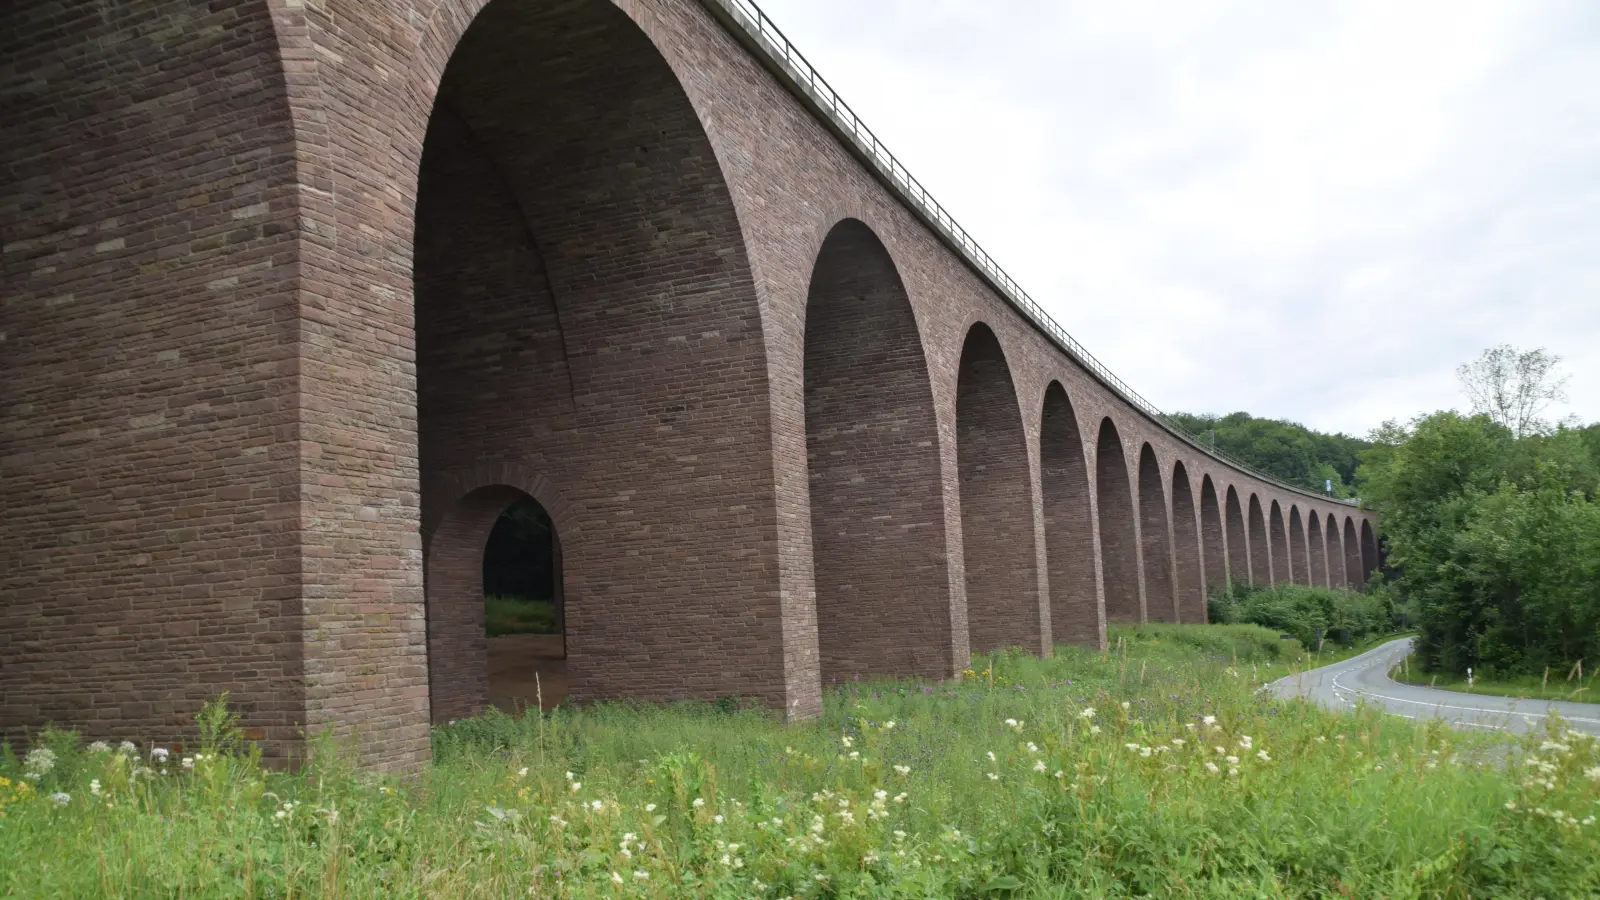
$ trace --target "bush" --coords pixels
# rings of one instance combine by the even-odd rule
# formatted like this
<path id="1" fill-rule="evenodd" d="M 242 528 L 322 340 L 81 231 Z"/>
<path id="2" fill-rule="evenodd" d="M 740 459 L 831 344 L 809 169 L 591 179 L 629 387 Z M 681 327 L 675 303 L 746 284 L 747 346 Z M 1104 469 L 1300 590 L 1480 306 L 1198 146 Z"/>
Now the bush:
<path id="1" fill-rule="evenodd" d="M 1306 648 L 1316 649 L 1319 638 L 1348 647 L 1392 630 L 1394 621 L 1393 603 L 1388 591 L 1357 592 L 1344 589 L 1332 590 L 1325 588 L 1283 584 L 1266 588 L 1249 585 L 1237 585 L 1212 595 L 1208 603 L 1210 622 L 1226 624 L 1252 624 L 1295 636 Z"/>
<path id="2" fill-rule="evenodd" d="M 485 620 L 487 635 L 492 636 L 516 634 L 558 634 L 555 605 L 552 601 L 513 596 L 491 595 L 485 598 Z"/>

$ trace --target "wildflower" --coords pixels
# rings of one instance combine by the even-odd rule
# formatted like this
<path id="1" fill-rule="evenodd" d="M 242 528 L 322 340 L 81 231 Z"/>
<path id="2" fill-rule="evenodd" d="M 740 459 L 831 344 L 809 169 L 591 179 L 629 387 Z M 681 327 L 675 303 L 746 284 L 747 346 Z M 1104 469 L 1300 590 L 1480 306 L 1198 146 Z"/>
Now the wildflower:
<path id="1" fill-rule="evenodd" d="M 648 880 L 650 876 L 648 872 L 640 870 L 636 870 L 633 874 L 635 879 L 640 880 Z"/>
<path id="2" fill-rule="evenodd" d="M 1126 711 L 1130 710 L 1131 706 L 1130 702 L 1124 701 L 1120 704 L 1122 710 Z"/>
<path id="3" fill-rule="evenodd" d="M 1152 748 L 1145 746 L 1141 746 L 1139 750 L 1141 757 L 1150 757 L 1152 752 Z"/>
<path id="4" fill-rule="evenodd" d="M 1239 776 L 1239 769 L 1235 768 L 1230 768 L 1228 771 L 1229 776 Z"/>
<path id="5" fill-rule="evenodd" d="M 657 805 L 653 803 L 648 803 L 645 807 L 645 812 L 653 812 L 657 807 Z"/>
<path id="6" fill-rule="evenodd" d="M 92 779 L 89 786 L 91 795 L 98 797 L 102 795 L 102 785 L 98 779 Z"/>
<path id="7" fill-rule="evenodd" d="M 987 776 L 991 781 L 998 781 L 999 777 L 997 773 L 990 772 Z"/>
<path id="8" fill-rule="evenodd" d="M 619 885 L 625 883 L 623 878 L 617 871 L 612 871 L 611 875 L 611 879 L 614 883 Z"/>
<path id="9" fill-rule="evenodd" d="M 1096 714 L 1096 710 L 1092 707 L 1085 707 L 1079 714 L 1080 718 L 1087 720 L 1093 719 Z"/>
<path id="10" fill-rule="evenodd" d="M 1317 743 L 1326 743 L 1326 737 L 1321 735 L 1317 735 L 1315 739 Z"/>
<path id="11" fill-rule="evenodd" d="M 100 754 L 109 753 L 111 749 L 108 743 L 104 741 L 97 740 L 88 745 L 87 750 L 93 753 Z"/>
<path id="12" fill-rule="evenodd" d="M 1032 754 L 1037 754 L 1039 751 L 1036 745 L 1032 742 L 1028 742 L 1026 745 L 1028 752 Z"/>
<path id="13" fill-rule="evenodd" d="M 524 767 L 519 768 L 517 774 L 519 778 L 525 778 L 528 774 L 529 768 L 524 766 Z"/>
<path id="14" fill-rule="evenodd" d="M 713 815 L 713 823 L 718 825 L 723 824 L 724 818 L 721 814 Z"/>
<path id="15" fill-rule="evenodd" d="M 118 746 L 118 753 L 128 756 L 137 755 L 137 746 L 132 742 L 124 739 Z"/>
<path id="16" fill-rule="evenodd" d="M 54 752 L 44 746 L 31 750 L 26 756 L 24 762 L 25 773 L 36 780 L 40 777 L 49 773 L 55 766 L 57 758 Z"/>
<path id="17" fill-rule="evenodd" d="M 194 757 L 183 757 L 181 761 L 182 767 L 187 770 L 193 770 L 195 762 Z"/>
<path id="18" fill-rule="evenodd" d="M 1600 781 L 1600 766 L 1599 766 L 1585 768 L 1585 776 L 1591 780 Z"/>
<path id="19" fill-rule="evenodd" d="M 907 835 L 905 831 L 897 829 L 892 832 L 896 840 L 904 840 Z"/>
<path id="20" fill-rule="evenodd" d="M 1230 755 L 1225 758 L 1227 763 L 1231 766 L 1237 765 L 1240 759 L 1236 756 Z"/>
<path id="21" fill-rule="evenodd" d="M 1205 767 L 1212 775 L 1218 774 L 1221 769 L 1213 763 L 1209 761 L 1205 762 Z"/>
<path id="22" fill-rule="evenodd" d="M 1208 727 L 1212 727 L 1215 726 L 1217 721 L 1215 716 L 1211 715 L 1202 716 L 1202 724 Z"/>
<path id="23" fill-rule="evenodd" d="M 57 792 L 50 795 L 49 799 L 59 805 L 64 806 L 70 803 L 71 799 L 70 795 L 64 792 Z"/>
<path id="24" fill-rule="evenodd" d="M 901 765 L 894 765 L 893 768 L 896 773 L 902 776 L 908 776 L 911 770 L 909 766 Z"/>
<path id="25" fill-rule="evenodd" d="M 1016 728 L 1018 727 L 1018 720 L 1011 718 L 1007 718 L 1004 723 L 1007 727 Z"/>
<path id="26" fill-rule="evenodd" d="M 992 762 L 998 761 L 993 751 L 987 751 L 986 754 L 987 758 Z"/>
<path id="27" fill-rule="evenodd" d="M 895 728 L 897 723 L 894 720 L 890 720 L 885 723 L 884 728 L 886 730 L 891 730 Z"/>
<path id="28" fill-rule="evenodd" d="M 1043 760 L 1038 760 L 1035 764 L 1033 768 L 1035 772 L 1044 773 L 1047 769 L 1046 765 Z"/>
<path id="29" fill-rule="evenodd" d="M 842 739 L 843 746 L 847 748 L 852 747 L 853 743 L 852 739 L 848 736 L 843 736 Z"/>
<path id="30" fill-rule="evenodd" d="M 893 802 L 900 804 L 904 803 L 908 795 L 903 792 L 898 794 L 893 798 Z"/>
<path id="31" fill-rule="evenodd" d="M 582 783 L 577 781 L 572 781 L 569 785 L 569 791 L 575 793 L 582 789 Z"/>
<path id="32" fill-rule="evenodd" d="M 1178 738 L 1174 738 L 1170 741 L 1174 746 L 1181 747 L 1185 745 L 1184 739 Z"/>
<path id="33" fill-rule="evenodd" d="M 859 751 L 851 751 L 848 755 L 849 758 L 853 760 L 859 760 L 860 756 Z"/>
<path id="34" fill-rule="evenodd" d="M 1246 735 L 1241 737 L 1240 743 L 1240 747 L 1245 750 L 1251 749 L 1253 745 L 1253 740 L 1250 736 Z"/>
<path id="35" fill-rule="evenodd" d="M 705 801 L 702 797 L 697 797 L 693 800 L 691 805 L 695 808 L 701 808 L 705 805 Z"/>
<path id="36" fill-rule="evenodd" d="M 1101 730 L 1099 726 L 1095 725 L 1091 725 L 1089 731 L 1090 734 L 1093 735 L 1099 734 Z"/>
<path id="37" fill-rule="evenodd" d="M 1128 743 L 1124 745 L 1129 751 L 1134 752 L 1138 751 L 1140 745 L 1136 743 Z"/>
<path id="38" fill-rule="evenodd" d="M 1516 810 L 1517 804 L 1513 801 L 1508 801 L 1504 804 L 1506 809 L 1512 811 Z"/>
<path id="39" fill-rule="evenodd" d="M 592 809 L 597 812 L 602 810 L 603 805 L 603 801 L 596 799 L 590 804 Z"/>
<path id="40" fill-rule="evenodd" d="M 1214 749 L 1217 755 L 1226 755 L 1226 748 L 1219 746 L 1214 746 L 1213 750 Z"/>
<path id="41" fill-rule="evenodd" d="M 1263 749 L 1258 751 L 1256 755 L 1264 762 L 1270 762 L 1271 758 L 1266 751 Z"/>
<path id="42" fill-rule="evenodd" d="M 151 750 L 151 759 L 159 764 L 166 764 L 170 754 L 166 748 L 156 747 Z"/>

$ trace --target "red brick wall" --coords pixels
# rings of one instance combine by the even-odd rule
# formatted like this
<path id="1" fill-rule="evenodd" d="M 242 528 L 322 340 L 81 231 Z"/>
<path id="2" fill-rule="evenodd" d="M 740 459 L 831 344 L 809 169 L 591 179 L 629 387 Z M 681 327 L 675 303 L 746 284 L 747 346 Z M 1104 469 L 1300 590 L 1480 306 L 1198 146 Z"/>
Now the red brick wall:
<path id="1" fill-rule="evenodd" d="M 1106 617 L 1108 622 L 1135 622 L 1144 620 L 1139 548 L 1133 509 L 1132 492 L 1122 442 L 1115 425 L 1107 418 L 1100 427 L 1097 451 L 1097 484 L 1101 562 L 1103 571 Z"/>
<path id="2" fill-rule="evenodd" d="M 1226 544 L 1229 555 L 1230 583 L 1245 584 L 1255 583 L 1251 572 L 1251 557 L 1249 545 L 1249 533 L 1246 526 L 1239 496 L 1235 488 L 1230 485 L 1226 493 L 1226 525 L 1227 533 Z"/>
<path id="3" fill-rule="evenodd" d="M 966 549 L 966 590 L 971 651 L 975 653 L 1020 646 L 1038 652 L 1048 649 L 1049 637 L 1041 620 L 1027 446 L 1016 391 L 1007 361 L 992 330 L 979 323 L 970 331 L 961 357 L 957 409 L 962 526 Z"/>
<path id="4" fill-rule="evenodd" d="M 1293 582 L 1302 585 L 1311 584 L 1305 534 L 1298 506 L 1291 506 L 1289 516 L 1289 539 L 1288 546 L 1291 560 Z"/>
<path id="5" fill-rule="evenodd" d="M 1141 450 L 1139 464 L 1140 527 L 1146 615 L 1150 621 L 1177 622 L 1176 598 L 1173 575 L 1173 560 L 1166 494 L 1163 483 L 1162 470 L 1151 447 L 1146 443 Z"/>
<path id="6" fill-rule="evenodd" d="M 1205 476 L 1201 483 L 1201 539 L 1204 558 L 1205 586 L 1207 593 L 1224 589 L 1228 586 L 1228 563 L 1229 549 L 1226 539 L 1226 533 L 1215 487 L 1210 476 Z"/>
<path id="7" fill-rule="evenodd" d="M 1188 623 L 1204 623 L 1207 619 L 1201 544 L 1193 493 L 1184 465 L 1180 462 L 1174 466 L 1172 480 L 1173 555 L 1175 560 L 1178 621 Z"/>
<path id="8" fill-rule="evenodd" d="M 1249 534 L 1248 538 L 1251 561 L 1251 581 L 1255 584 L 1266 586 L 1274 583 L 1269 540 L 1265 518 L 1259 498 L 1252 493 L 1249 499 Z"/>
<path id="9" fill-rule="evenodd" d="M 805 383 L 813 557 L 817 594 L 817 630 L 825 683 L 893 673 L 948 678 L 957 671 L 951 628 L 942 496 L 939 479 L 938 432 L 929 377 L 911 308 L 901 280 L 881 242 L 858 220 L 844 220 L 831 231 L 816 259 L 806 309 Z"/>
<path id="10" fill-rule="evenodd" d="M 1105 640 L 1104 605 L 1098 589 L 1094 522 L 1088 473 L 1081 432 L 1073 407 L 1059 382 L 1050 383 L 1043 402 L 1040 447 L 1045 523 L 1045 542 L 1048 549 L 1048 585 L 1054 641 L 1099 647 Z"/>
<path id="11" fill-rule="evenodd" d="M 1310 583 L 1315 586 L 1332 587 L 1329 577 L 1327 562 L 1326 544 L 1323 536 L 1322 515 L 1313 509 L 1308 512 L 1307 521 L 1307 538 L 1310 573 Z"/>
<path id="12" fill-rule="evenodd" d="M 1271 584 L 1293 583 L 1293 570 L 1283 512 L 1277 500 L 1273 498 L 1268 507 L 1268 537 L 1269 555 L 1272 577 Z"/>

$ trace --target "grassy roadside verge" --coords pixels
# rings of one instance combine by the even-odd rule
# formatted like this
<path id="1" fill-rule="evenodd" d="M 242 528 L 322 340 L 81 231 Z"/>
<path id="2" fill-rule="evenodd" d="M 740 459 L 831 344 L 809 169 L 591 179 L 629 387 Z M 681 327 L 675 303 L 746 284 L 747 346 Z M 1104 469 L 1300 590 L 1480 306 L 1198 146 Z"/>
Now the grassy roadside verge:
<path id="1" fill-rule="evenodd" d="M 200 756 L 159 762 L 149 748 L 85 747 L 64 732 L 41 735 L 51 761 L 0 759 L 0 895 L 163 897 L 845 897 L 1586 896 L 1600 884 L 1600 743 L 1556 731 L 1528 739 L 1541 764 L 1538 781 L 1479 758 L 1489 739 L 1368 712 L 1338 713 L 1266 697 L 1258 687 L 1309 662 L 1296 646 L 1254 626 L 1146 626 L 1113 629 L 1111 651 L 1063 647 L 1050 660 L 1009 653 L 980 658 L 959 682 L 853 682 L 829 694 L 819 720 L 784 726 L 762 711 L 727 711 L 714 704 L 663 706 L 607 704 L 512 717 L 495 713 L 434 731 L 434 763 L 413 780 L 360 772 L 331 746 L 299 774 L 264 771 L 218 719 Z"/>
<path id="2" fill-rule="evenodd" d="M 1403 667 L 1397 667 L 1389 673 L 1396 682 L 1459 692 L 1522 699 L 1547 700 L 1600 703 L 1600 684 L 1596 684 L 1593 676 L 1580 680 L 1569 681 L 1558 675 L 1547 680 L 1531 676 L 1508 679 L 1491 679 L 1475 678 L 1470 686 L 1465 675 L 1423 673 L 1415 669 L 1407 670 Z"/>

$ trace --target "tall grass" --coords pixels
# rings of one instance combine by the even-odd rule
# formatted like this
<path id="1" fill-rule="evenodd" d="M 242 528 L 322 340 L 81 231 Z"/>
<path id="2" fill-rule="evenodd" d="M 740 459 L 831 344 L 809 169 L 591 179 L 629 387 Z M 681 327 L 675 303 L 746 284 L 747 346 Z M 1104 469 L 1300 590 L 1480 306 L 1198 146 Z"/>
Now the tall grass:
<path id="1" fill-rule="evenodd" d="M 487 595 L 485 599 L 485 614 L 486 632 L 488 636 L 532 633 L 537 634 L 554 634 L 559 633 L 555 604 L 551 601 L 508 595 Z"/>
<path id="2" fill-rule="evenodd" d="M 413 781 L 357 772 L 327 746 L 297 775 L 264 771 L 214 716 L 200 758 L 155 765 L 148 750 L 85 749 L 63 731 L 38 736 L 56 758 L 36 782 L 23 780 L 24 763 L 6 754 L 0 791 L 0 893 L 22 896 L 228 897 L 1062 897 L 1587 896 L 1600 889 L 1600 847 L 1592 817 L 1600 811 L 1600 743 L 1554 728 L 1508 758 L 1487 736 L 1459 734 L 1365 711 L 1341 714 L 1268 698 L 1256 689 L 1296 664 L 1299 649 L 1270 631 L 1241 625 L 1113 628 L 1110 652 L 1062 647 L 1051 660 L 1004 653 L 979 660 L 959 683 L 852 683 L 829 695 L 820 720 L 786 727 L 761 712 L 698 704 L 663 706 L 611 704 L 511 717 L 497 712 L 434 731 L 434 765 Z"/>

